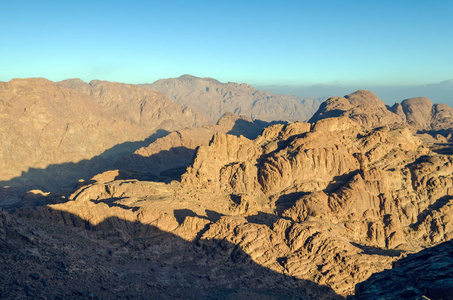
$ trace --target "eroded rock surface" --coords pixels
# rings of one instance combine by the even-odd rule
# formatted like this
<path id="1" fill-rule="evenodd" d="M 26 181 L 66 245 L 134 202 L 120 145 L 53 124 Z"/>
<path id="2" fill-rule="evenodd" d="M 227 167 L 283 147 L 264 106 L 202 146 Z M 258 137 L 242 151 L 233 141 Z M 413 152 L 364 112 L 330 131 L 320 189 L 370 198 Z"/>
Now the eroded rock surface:
<path id="1" fill-rule="evenodd" d="M 142 239 L 150 235 L 154 231 L 143 230 L 141 226 L 171 233 L 206 250 L 213 251 L 217 258 L 227 258 L 235 262 L 252 262 L 285 276 L 329 286 L 340 295 L 352 294 L 356 284 L 366 279 L 373 273 L 388 269 L 401 253 L 410 252 L 451 239 L 453 231 L 451 223 L 453 192 L 453 158 L 433 151 L 407 128 L 381 127 L 369 130 L 346 117 L 319 120 L 312 124 L 307 123 L 277 124 L 267 128 L 254 140 L 216 132 L 209 145 L 197 147 L 192 164 L 183 175 L 181 182 L 163 183 L 125 179 L 119 180 L 115 174 L 105 173 L 83 184 L 67 200 L 34 209 L 24 215 L 34 220 L 47 220 L 89 230 L 90 235 L 115 242 Z"/>
<path id="2" fill-rule="evenodd" d="M 215 125 L 208 125 L 201 127 L 197 127 L 187 128 L 172 132 L 148 145 L 137 150 L 132 154 L 124 157 L 119 160 L 116 166 L 130 168 L 158 176 L 160 175 L 170 177 L 175 174 L 181 175 L 192 161 L 195 152 L 195 148 L 209 144 L 210 141 L 215 133 L 226 133 L 237 136 L 243 136 L 252 139 L 256 138 L 261 132 L 265 128 L 272 124 L 270 123 L 258 120 L 253 121 L 252 119 L 242 116 L 237 116 L 231 113 L 227 113 L 221 117 Z"/>

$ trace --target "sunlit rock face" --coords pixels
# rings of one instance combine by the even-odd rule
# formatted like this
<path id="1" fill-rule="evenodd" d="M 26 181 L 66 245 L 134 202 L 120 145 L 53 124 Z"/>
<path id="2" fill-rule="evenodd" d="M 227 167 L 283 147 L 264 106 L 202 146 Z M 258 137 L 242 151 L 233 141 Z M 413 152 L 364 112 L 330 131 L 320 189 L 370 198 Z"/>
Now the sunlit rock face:
<path id="1" fill-rule="evenodd" d="M 352 294 L 356 283 L 363 281 L 373 273 L 389 268 L 400 252 L 419 250 L 423 247 L 451 239 L 453 230 L 451 222 L 453 191 L 453 160 L 450 156 L 435 153 L 407 128 L 380 127 L 376 129 L 366 129 L 347 117 L 324 119 L 312 124 L 306 123 L 279 124 L 268 127 L 254 140 L 216 132 L 208 145 L 197 147 L 192 163 L 180 181 L 170 184 L 113 178 L 108 172 L 87 182 L 71 195 L 68 202 L 50 205 L 32 213 L 33 217 L 55 220 L 61 224 L 91 228 L 95 236 L 108 234 L 125 240 L 145 237 L 151 233 L 129 224 L 145 224 L 176 235 L 188 241 L 195 241 L 203 248 L 218 244 L 216 251 L 235 260 L 238 248 L 253 262 L 279 273 L 329 286 L 340 295 Z"/>
<path id="2" fill-rule="evenodd" d="M 310 120 L 310 122 L 315 122 L 322 119 L 332 117 L 346 116 L 363 126 L 367 128 L 373 128 L 386 125 L 391 126 L 406 126 L 413 132 L 432 132 L 436 134 L 440 134 L 446 138 L 451 139 L 453 123 L 453 109 L 445 104 L 434 104 L 428 98 L 420 97 L 407 99 L 390 107 L 387 106 L 371 92 L 362 90 L 342 97 L 332 97 L 322 103 L 319 109 Z"/>

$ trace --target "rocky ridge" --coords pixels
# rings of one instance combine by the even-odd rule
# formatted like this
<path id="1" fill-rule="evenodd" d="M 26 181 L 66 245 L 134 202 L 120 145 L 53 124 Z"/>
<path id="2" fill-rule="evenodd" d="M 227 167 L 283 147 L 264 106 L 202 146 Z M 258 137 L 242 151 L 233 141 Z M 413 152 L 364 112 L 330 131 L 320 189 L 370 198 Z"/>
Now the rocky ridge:
<path id="1" fill-rule="evenodd" d="M 222 115 L 228 112 L 249 117 L 253 119 L 257 119 L 269 122 L 282 120 L 283 121 L 305 121 L 313 115 L 322 100 L 317 98 L 304 98 L 288 95 L 280 95 L 258 90 L 249 85 L 244 83 L 240 84 L 231 82 L 223 83 L 211 78 L 201 78 L 189 75 L 184 75 L 178 78 L 165 79 L 159 80 L 151 84 L 145 84 L 141 86 L 160 92 L 164 94 L 176 103 L 187 106 L 206 115 L 208 119 L 211 123 L 215 123 Z"/>
<path id="2" fill-rule="evenodd" d="M 362 90 L 342 97 L 332 97 L 323 102 L 318 110 L 310 120 L 309 122 L 315 122 L 322 119 L 332 117 L 347 116 L 361 125 L 369 128 L 373 128 L 386 125 L 393 126 L 407 126 L 414 132 L 422 133 L 426 132 L 434 134 L 441 134 L 449 140 L 451 140 L 451 130 L 453 126 L 453 109 L 445 104 L 434 104 L 428 98 L 420 97 L 407 99 L 390 107 L 383 102 L 371 92 Z M 445 142 L 445 138 L 438 137 Z"/>
<path id="3" fill-rule="evenodd" d="M 321 120 L 314 124 L 298 123 L 269 126 L 256 140 L 216 133 L 209 145 L 197 148 L 192 165 L 182 177 L 181 183 L 173 182 L 169 184 L 127 180 L 113 180 L 106 174 L 80 188 L 64 203 L 47 205 L 31 214 L 33 219 L 56 220 L 63 224 L 92 229 L 97 234 L 119 237 L 124 241 L 140 239 L 150 233 L 138 230 L 129 224 L 145 224 L 176 235 L 188 241 L 195 241 L 203 248 L 206 243 L 220 253 L 234 260 L 239 249 L 255 263 L 281 274 L 329 286 L 340 295 L 352 294 L 355 284 L 368 278 L 372 273 L 384 270 L 404 251 L 416 251 L 424 247 L 451 239 L 453 231 L 450 218 L 453 198 L 453 162 L 450 156 L 436 154 L 406 128 L 392 129 L 384 127 L 368 131 L 347 117 Z"/>

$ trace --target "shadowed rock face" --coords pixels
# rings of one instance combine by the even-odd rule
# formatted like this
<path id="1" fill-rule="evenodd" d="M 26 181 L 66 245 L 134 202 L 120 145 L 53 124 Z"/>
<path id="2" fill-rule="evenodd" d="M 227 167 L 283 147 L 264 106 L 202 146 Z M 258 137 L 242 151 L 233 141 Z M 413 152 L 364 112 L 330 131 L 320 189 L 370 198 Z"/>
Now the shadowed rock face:
<path id="1" fill-rule="evenodd" d="M 188 75 L 177 78 L 159 80 L 151 84 L 145 84 L 144 87 L 163 93 L 176 103 L 190 107 L 206 115 L 211 123 L 215 122 L 224 114 L 229 112 L 238 115 L 243 115 L 253 119 L 257 119 L 269 122 L 282 120 L 285 121 L 306 121 L 317 109 L 322 99 L 314 98 L 304 98 L 287 95 L 278 95 L 263 91 L 258 90 L 247 84 L 230 83 L 223 83 L 211 78 L 200 78 Z"/>
<path id="2" fill-rule="evenodd" d="M 0 82 L 0 142 L 2 146 L 0 150 L 0 179 L 4 185 L 23 185 L 49 189 L 60 188 L 66 185 L 72 186 L 80 178 L 93 175 L 108 168 L 120 156 L 132 152 L 143 145 L 131 143 L 142 141 L 157 133 L 157 138 L 166 132 L 186 127 L 201 126 L 204 122 L 203 117 L 191 110 L 175 104 L 161 94 L 132 85 L 108 82 L 94 81 L 89 84 L 78 80 L 69 80 L 56 83 L 43 79 L 15 79 L 8 82 Z M 33 176 L 30 172 L 26 182 L 8 181 L 32 170 L 44 169 L 50 165 L 63 164 L 76 164 L 84 160 L 91 159 L 96 156 L 103 156 L 92 164 L 88 162 L 78 168 L 59 169 L 59 175 L 48 172 L 40 172 L 39 176 Z"/>
<path id="3" fill-rule="evenodd" d="M 310 122 L 315 122 L 322 119 L 332 117 L 346 116 L 363 126 L 369 128 L 373 128 L 386 125 L 408 126 L 414 132 L 431 132 L 435 134 L 440 133 L 447 137 L 453 126 L 453 109 L 447 105 L 443 104 L 434 104 L 427 98 L 421 97 L 408 99 L 404 100 L 401 104 L 397 103 L 391 108 L 387 107 L 384 103 L 371 92 L 362 90 L 356 92 L 342 97 L 332 97 L 322 103 L 319 109 L 310 120 Z"/>
<path id="4" fill-rule="evenodd" d="M 412 299 L 453 299 L 453 241 L 448 241 L 434 247 L 412 254 L 393 263 L 393 269 L 374 274 L 367 280 L 357 285 L 355 295 L 352 299 Z"/>
<path id="5" fill-rule="evenodd" d="M 306 280 L 302 280 L 273 271 L 256 263 L 238 246 L 225 241 L 205 240 L 199 244 L 182 239 L 175 235 L 161 230 L 155 226 L 125 220 L 118 217 L 107 218 L 95 225 L 75 215 L 59 211 L 52 211 L 39 221 L 26 222 L 8 214 L 0 209 L 0 265 L 2 277 L 0 284 L 0 297 L 6 299 L 36 298 L 87 299 L 150 299 L 283 299 L 344 299 L 329 288 Z M 203 222 L 188 222 L 196 218 L 186 217 L 186 223 L 203 225 Z M 208 219 L 203 219 L 204 223 L 209 223 Z"/>

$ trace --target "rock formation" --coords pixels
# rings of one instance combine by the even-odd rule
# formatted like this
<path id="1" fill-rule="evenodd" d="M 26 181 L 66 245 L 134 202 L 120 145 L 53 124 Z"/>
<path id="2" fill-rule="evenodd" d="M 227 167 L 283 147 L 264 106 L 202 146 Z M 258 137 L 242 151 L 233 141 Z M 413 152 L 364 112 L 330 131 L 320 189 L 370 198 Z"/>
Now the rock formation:
<path id="1" fill-rule="evenodd" d="M 188 75 L 184 75 L 178 78 L 163 79 L 150 84 L 142 85 L 150 89 L 161 92 L 178 104 L 187 106 L 206 115 L 211 123 L 215 122 L 225 113 L 229 112 L 239 115 L 244 115 L 253 119 L 257 119 L 270 122 L 273 121 L 305 121 L 310 118 L 317 109 L 322 100 L 317 98 L 303 98 L 295 96 L 274 94 L 264 91 L 258 90 L 247 84 L 241 84 L 229 82 L 223 83 L 211 78 L 200 78 Z"/>
<path id="2" fill-rule="evenodd" d="M 451 239 L 453 232 L 451 219 L 453 198 L 453 160 L 450 156 L 435 153 L 407 128 L 394 128 L 382 127 L 369 130 L 346 117 L 322 119 L 314 124 L 305 123 L 279 124 L 268 127 L 254 140 L 216 132 L 209 145 L 198 147 L 191 165 L 180 182 L 162 183 L 125 179 L 119 181 L 117 175 L 107 173 L 81 185 L 67 200 L 36 209 L 25 215 L 35 220 L 53 220 L 58 223 L 89 229 L 98 238 L 106 235 L 123 241 L 141 239 L 151 234 L 131 224 L 140 224 L 174 234 L 188 241 L 194 241 L 204 249 L 208 249 L 235 261 L 250 260 L 280 274 L 329 286 L 340 295 L 352 294 L 355 284 L 366 279 L 373 273 L 388 269 L 401 252 L 413 251 Z"/>
<path id="3" fill-rule="evenodd" d="M 449 135 L 453 126 L 453 109 L 447 105 L 443 104 L 434 104 L 428 99 L 423 97 L 407 99 L 390 107 L 387 106 L 371 92 L 362 90 L 342 97 L 332 97 L 322 103 L 319 109 L 310 120 L 310 122 L 315 122 L 322 119 L 332 117 L 347 116 L 361 125 L 369 128 L 373 128 L 386 125 L 392 126 L 394 125 L 398 126 L 407 125 L 414 132 L 427 132 L 435 134 L 440 133 L 446 137 L 451 138 Z"/>

